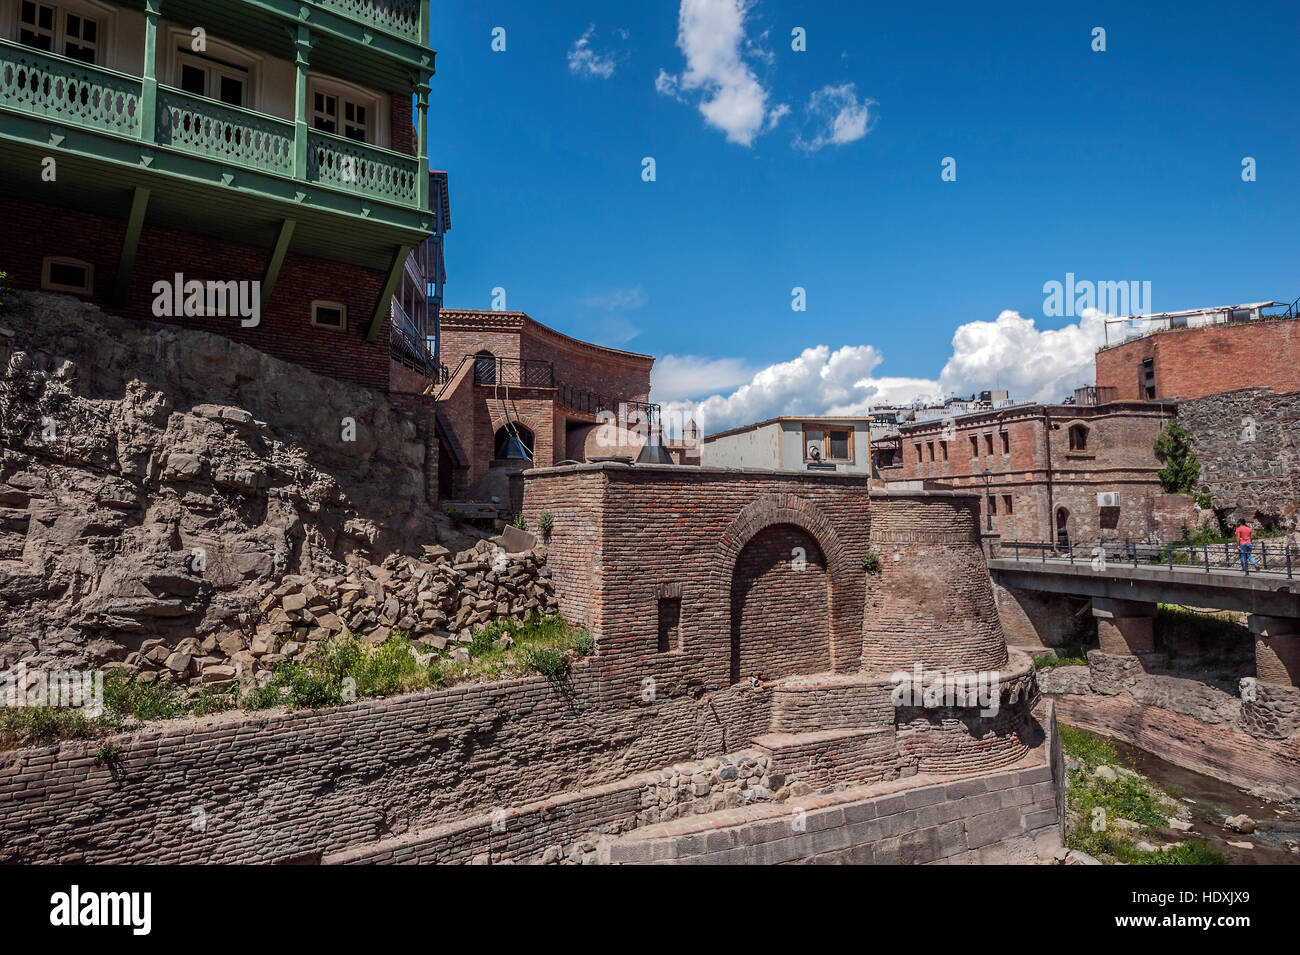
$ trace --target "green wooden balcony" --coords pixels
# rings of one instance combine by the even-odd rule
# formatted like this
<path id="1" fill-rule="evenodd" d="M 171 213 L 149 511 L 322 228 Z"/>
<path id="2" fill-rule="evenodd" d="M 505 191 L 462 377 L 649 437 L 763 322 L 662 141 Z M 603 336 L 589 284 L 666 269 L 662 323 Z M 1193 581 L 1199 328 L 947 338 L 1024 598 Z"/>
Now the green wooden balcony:
<path id="1" fill-rule="evenodd" d="M 0 114 L 7 112 L 96 133 L 114 140 L 126 140 L 208 161 L 411 210 L 427 212 L 427 202 L 422 202 L 420 160 L 416 157 L 320 132 L 284 119 L 198 97 L 158 84 L 153 122 L 145 122 L 145 81 L 0 39 Z M 359 0 L 333 0 L 346 6 L 363 5 Z"/>
<path id="2" fill-rule="evenodd" d="M 420 0 L 311 0 L 315 5 L 334 13 L 393 34 L 417 43 L 423 43 Z"/>

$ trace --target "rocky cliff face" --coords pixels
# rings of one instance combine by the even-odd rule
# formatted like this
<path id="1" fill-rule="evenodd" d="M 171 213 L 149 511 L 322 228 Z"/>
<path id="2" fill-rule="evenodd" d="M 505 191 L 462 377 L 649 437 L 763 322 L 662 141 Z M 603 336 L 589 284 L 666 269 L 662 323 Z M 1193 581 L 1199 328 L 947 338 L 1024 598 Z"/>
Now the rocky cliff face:
<path id="1" fill-rule="evenodd" d="M 11 293 L 1 317 L 0 368 L 0 670 L 12 665 L 76 667 L 122 659 L 146 640 L 221 637 L 246 625 L 262 596 L 288 573 L 331 574 L 399 552 L 419 553 L 419 544 L 433 539 L 433 509 L 426 504 L 425 447 L 412 420 L 377 393 L 322 377 L 215 335 L 118 319 L 70 297 Z"/>

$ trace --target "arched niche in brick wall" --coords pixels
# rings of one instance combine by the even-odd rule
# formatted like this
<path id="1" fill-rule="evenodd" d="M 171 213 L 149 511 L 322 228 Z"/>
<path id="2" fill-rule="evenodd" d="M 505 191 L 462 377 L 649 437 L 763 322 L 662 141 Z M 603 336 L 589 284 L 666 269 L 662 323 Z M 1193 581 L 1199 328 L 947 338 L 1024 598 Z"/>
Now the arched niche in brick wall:
<path id="1" fill-rule="evenodd" d="M 807 534 L 824 560 L 828 615 L 824 628 L 829 637 L 827 669 L 835 669 L 837 661 L 856 665 L 861 652 L 861 634 L 864 594 L 861 570 L 855 575 L 847 551 L 829 518 L 812 502 L 792 494 L 762 496 L 745 505 L 721 535 L 712 560 L 712 572 L 701 597 L 699 619 L 731 622 L 733 581 L 738 561 L 747 545 L 766 529 L 789 524 Z M 717 663 L 730 676 L 730 625 L 725 640 L 716 645 L 727 656 Z M 741 672 L 742 679 L 753 674 Z"/>
<path id="2" fill-rule="evenodd" d="M 738 555 L 732 577 L 730 595 L 730 683 L 752 676 L 771 681 L 798 674 L 810 674 L 830 671 L 830 632 L 829 577 L 822 549 L 808 531 L 789 522 L 769 525 L 754 535 Z"/>

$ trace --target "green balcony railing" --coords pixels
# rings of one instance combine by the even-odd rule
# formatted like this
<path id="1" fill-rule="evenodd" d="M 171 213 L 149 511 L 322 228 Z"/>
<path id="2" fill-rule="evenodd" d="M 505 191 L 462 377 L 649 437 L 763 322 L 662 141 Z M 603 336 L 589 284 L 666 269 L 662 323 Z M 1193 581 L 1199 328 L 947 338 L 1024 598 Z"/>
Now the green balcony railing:
<path id="1" fill-rule="evenodd" d="M 414 205 L 419 199 L 418 162 L 414 157 L 371 146 L 338 136 L 313 130 L 308 132 L 308 180 L 362 194 L 399 205 Z"/>
<path id="2" fill-rule="evenodd" d="M 370 24 L 378 28 L 418 43 L 424 42 L 420 32 L 420 0 L 313 0 L 317 5 L 354 20 Z"/>
<path id="3" fill-rule="evenodd" d="M 294 124 L 274 117 L 191 96 L 180 91 L 160 86 L 158 92 L 158 115 L 156 134 L 159 145 L 167 146 L 216 160 L 292 177 L 294 173 Z"/>
<path id="4" fill-rule="evenodd" d="M 149 135 L 142 121 L 143 80 L 0 40 L 0 112 L 17 112 L 126 139 L 142 140 Z M 159 84 L 152 145 L 220 163 L 288 179 L 296 179 L 295 164 L 298 127 L 292 121 L 194 96 Z M 326 188 L 412 209 L 420 206 L 420 162 L 416 157 L 304 127 L 306 164 L 303 180 Z"/>
<path id="5" fill-rule="evenodd" d="M 0 41 L 0 106 L 54 121 L 130 137 L 139 137 L 141 128 L 141 80 L 60 57 L 51 56 L 17 44 Z"/>

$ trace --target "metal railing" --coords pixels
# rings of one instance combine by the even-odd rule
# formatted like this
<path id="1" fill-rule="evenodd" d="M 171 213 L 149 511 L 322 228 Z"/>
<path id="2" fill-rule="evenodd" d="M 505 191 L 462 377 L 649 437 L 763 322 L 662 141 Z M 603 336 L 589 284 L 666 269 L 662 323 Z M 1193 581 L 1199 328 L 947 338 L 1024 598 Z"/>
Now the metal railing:
<path id="1" fill-rule="evenodd" d="M 1290 579 L 1300 563 L 1300 550 L 1287 544 L 1260 540 L 1254 541 L 1251 556 L 1254 562 L 1247 561 L 1243 570 L 1240 552 L 1235 543 L 1201 544 L 1164 544 L 1126 539 L 1098 539 L 1086 541 L 989 541 L 989 559 L 1009 559 L 1028 564 L 1063 563 L 1089 565 L 1103 573 L 1106 568 L 1175 567 L 1201 569 L 1206 573 L 1265 574 L 1283 576 Z"/>
<path id="2" fill-rule="evenodd" d="M 520 359 L 487 355 L 467 355 L 467 359 L 473 361 L 474 384 L 519 387 L 555 388 L 554 366 L 550 361 L 530 359 Z"/>
<path id="3" fill-rule="evenodd" d="M 395 297 L 392 301 L 392 315 L 390 327 L 390 351 L 394 359 L 420 372 L 435 378 L 446 368 L 438 364 L 433 357 L 429 342 L 416 323 L 406 312 L 399 299 Z"/>
<path id="4" fill-rule="evenodd" d="M 658 422 L 661 408 L 659 404 L 635 400 L 615 398 L 584 389 L 578 389 L 561 382 L 557 388 L 557 396 L 560 402 L 571 409 L 593 415 L 598 415 L 604 412 L 618 413 L 621 408 L 625 409 L 629 417 L 636 415 L 643 419 L 645 423 L 652 426 Z"/>

